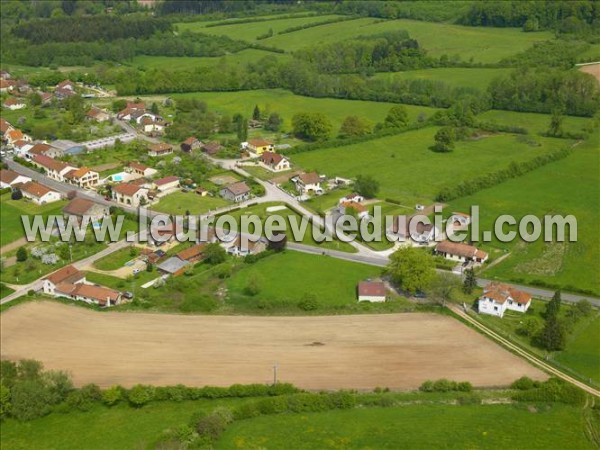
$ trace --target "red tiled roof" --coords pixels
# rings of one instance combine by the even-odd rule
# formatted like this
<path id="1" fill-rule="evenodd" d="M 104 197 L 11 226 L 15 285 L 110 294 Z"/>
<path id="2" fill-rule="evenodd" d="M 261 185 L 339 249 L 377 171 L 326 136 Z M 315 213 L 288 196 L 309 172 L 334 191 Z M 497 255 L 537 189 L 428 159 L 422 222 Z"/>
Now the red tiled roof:
<path id="1" fill-rule="evenodd" d="M 189 260 L 197 257 L 201 255 L 206 245 L 205 243 L 202 243 L 181 251 L 175 255 L 182 260 Z"/>
<path id="2" fill-rule="evenodd" d="M 183 141 L 183 144 L 190 145 L 190 146 L 200 141 L 195 137 L 190 137 Z"/>
<path id="3" fill-rule="evenodd" d="M 273 145 L 273 143 L 267 140 L 260 138 L 256 138 L 254 139 L 250 139 L 248 140 L 248 144 L 253 146 L 256 147 L 260 147 Z"/>
<path id="4" fill-rule="evenodd" d="M 75 169 L 70 171 L 64 175 L 65 178 L 72 179 L 78 179 L 82 177 L 91 172 L 92 172 L 91 169 L 90 169 L 86 167 L 82 167 L 82 168 Z"/>
<path id="5" fill-rule="evenodd" d="M 175 176 L 169 176 L 165 177 L 155 181 L 155 185 L 160 186 L 171 183 L 175 181 L 179 181 L 179 177 Z"/>
<path id="6" fill-rule="evenodd" d="M 62 282 L 66 282 L 68 280 L 74 281 L 78 281 L 84 278 L 84 274 L 77 269 L 72 265 L 68 265 L 49 275 L 45 279 L 56 285 Z"/>
<path id="7" fill-rule="evenodd" d="M 232 184 L 225 187 L 225 189 L 229 190 L 232 194 L 237 195 L 241 195 L 251 191 L 249 190 L 251 190 L 244 181 L 240 181 Z"/>
<path id="8" fill-rule="evenodd" d="M 150 146 L 149 149 L 154 152 L 160 153 L 164 152 L 171 151 L 173 150 L 173 146 L 169 144 L 165 143 L 158 143 Z"/>
<path id="9" fill-rule="evenodd" d="M 40 165 L 45 168 L 59 172 L 70 166 L 65 163 L 54 159 L 42 154 L 43 155 L 34 155 L 32 159 L 33 162 Z"/>
<path id="10" fill-rule="evenodd" d="M 113 191 L 126 196 L 132 196 L 136 194 L 142 187 L 138 185 L 125 183 L 121 183 L 116 185 L 112 188 Z"/>
<path id="11" fill-rule="evenodd" d="M 71 202 L 62 209 L 63 213 L 68 214 L 79 216 L 83 216 L 92 208 L 98 204 L 90 200 L 82 198 L 74 198 Z"/>
<path id="12" fill-rule="evenodd" d="M 11 140 L 14 141 L 22 139 L 24 137 L 23 133 L 19 130 L 17 129 L 13 129 L 15 130 L 12 130 L 7 133 L 7 137 Z"/>
<path id="13" fill-rule="evenodd" d="M 48 151 L 52 149 L 50 145 L 42 143 L 35 143 L 28 151 L 28 153 L 32 155 L 35 154 L 39 155 L 43 155 Z"/>
<path id="14" fill-rule="evenodd" d="M 0 118 L 0 132 L 5 133 L 11 128 L 12 128 L 12 125 L 7 121 L 3 118 Z"/>
<path id="15" fill-rule="evenodd" d="M 7 106 L 11 106 L 19 104 L 25 104 L 25 102 L 23 100 L 14 98 L 7 98 L 9 99 L 5 100 L 3 104 Z"/>
<path id="16" fill-rule="evenodd" d="M 359 203 L 352 201 L 345 201 L 347 202 L 342 202 L 341 206 L 345 208 L 350 208 L 355 210 L 360 213 L 361 212 L 367 211 L 367 207 Z"/>
<path id="17" fill-rule="evenodd" d="M 484 259 L 488 256 L 486 252 L 480 250 L 473 246 L 461 243 L 454 242 L 448 241 L 443 241 L 438 243 L 436 247 L 436 251 L 439 252 L 446 253 L 462 257 L 469 258 L 478 257 L 476 258 Z"/>
<path id="18" fill-rule="evenodd" d="M 266 151 L 261 154 L 261 159 L 264 164 L 271 165 L 277 165 L 283 158 L 283 156 L 274 152 Z"/>
<path id="19" fill-rule="evenodd" d="M 311 172 L 309 173 L 303 173 L 299 175 L 299 178 L 305 185 L 310 184 L 316 184 L 320 183 L 320 179 L 319 175 L 315 172 Z"/>
<path id="20" fill-rule="evenodd" d="M 40 198 L 50 192 L 54 192 L 51 189 L 39 183 L 32 181 L 27 182 L 19 184 L 19 189 L 23 192 L 27 193 L 35 197 Z"/>
<path id="21" fill-rule="evenodd" d="M 4 183 L 10 184 L 16 179 L 19 177 L 19 174 L 9 169 L 1 169 L 0 172 L 0 180 Z"/>
<path id="22" fill-rule="evenodd" d="M 371 296 L 386 297 L 386 289 L 384 283 L 380 282 L 363 281 L 358 283 L 358 292 L 359 296 Z"/>

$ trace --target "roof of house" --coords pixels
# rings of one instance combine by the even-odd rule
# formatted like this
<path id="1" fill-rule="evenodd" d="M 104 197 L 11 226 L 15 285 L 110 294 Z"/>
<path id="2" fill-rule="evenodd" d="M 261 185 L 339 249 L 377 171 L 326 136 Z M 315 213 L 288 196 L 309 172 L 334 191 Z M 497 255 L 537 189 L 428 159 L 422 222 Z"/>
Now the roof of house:
<path id="1" fill-rule="evenodd" d="M 16 82 L 13 80 L 0 79 L 0 88 L 7 88 L 16 86 Z"/>
<path id="2" fill-rule="evenodd" d="M 117 301 L 120 295 L 120 292 L 106 287 L 96 285 L 92 285 L 81 283 L 76 285 L 75 289 L 71 293 L 71 295 L 81 296 L 87 298 L 97 301 L 101 304 L 105 304 L 109 300 L 114 302 Z"/>
<path id="3" fill-rule="evenodd" d="M 446 253 L 462 257 L 469 258 L 478 257 L 476 258 L 484 259 L 488 256 L 486 252 L 480 250 L 473 246 L 467 244 L 455 242 L 447 241 L 448 240 L 440 242 L 436 246 L 436 251 L 439 252 Z"/>
<path id="4" fill-rule="evenodd" d="M 65 282 L 71 281 L 72 282 L 81 280 L 86 276 L 72 265 L 68 265 L 49 275 L 45 279 L 56 285 L 60 283 Z"/>
<path id="5" fill-rule="evenodd" d="M 136 103 L 134 102 L 129 102 L 128 100 L 127 104 L 127 108 L 133 109 L 133 110 L 137 109 L 141 109 L 144 110 L 145 108 L 145 103 L 143 102 Z"/>
<path id="6" fill-rule="evenodd" d="M 1 169 L 0 172 L 0 181 L 4 183 L 10 184 L 21 175 L 9 169 Z"/>
<path id="7" fill-rule="evenodd" d="M 65 163 L 49 157 L 45 155 L 41 154 L 35 154 L 32 159 L 33 162 L 40 165 L 45 168 L 59 172 L 70 166 Z"/>
<path id="8" fill-rule="evenodd" d="M 3 118 L 0 118 L 0 132 L 5 133 L 11 128 L 12 128 L 12 126 L 8 121 Z"/>
<path id="9" fill-rule="evenodd" d="M 153 117 L 145 116 L 142 119 L 141 123 L 144 125 L 154 124 L 155 122 L 154 118 Z"/>
<path id="10" fill-rule="evenodd" d="M 144 171 L 151 167 L 146 165 L 139 162 L 135 162 L 135 161 L 129 163 L 129 167 L 136 170 L 143 171 Z"/>
<path id="11" fill-rule="evenodd" d="M 468 214 L 460 212 L 453 212 L 452 215 L 457 216 L 461 216 L 466 218 L 470 218 L 471 216 Z"/>
<path id="12" fill-rule="evenodd" d="M 198 142 L 199 142 L 197 138 L 192 136 L 193 137 L 190 137 L 185 140 L 184 140 L 182 144 L 190 145 L 190 146 Z"/>
<path id="13" fill-rule="evenodd" d="M 7 99 L 6 99 L 3 104 L 7 106 L 11 106 L 21 104 L 25 104 L 25 101 L 21 99 L 17 99 L 17 98 L 12 97 Z"/>
<path id="14" fill-rule="evenodd" d="M 10 140 L 14 141 L 22 139 L 24 136 L 24 134 L 18 129 L 14 129 L 9 131 L 8 130 L 7 136 Z"/>
<path id="15" fill-rule="evenodd" d="M 33 147 L 32 146 L 34 145 L 29 142 L 25 140 L 21 139 L 18 140 L 13 142 L 13 147 L 20 149 L 22 149 L 27 146 Z"/>
<path id="16" fill-rule="evenodd" d="M 35 154 L 39 155 L 43 155 L 47 152 L 53 148 L 49 145 L 44 143 L 35 143 L 27 152 L 31 155 Z"/>
<path id="17" fill-rule="evenodd" d="M 41 92 L 39 94 L 43 102 L 44 102 L 51 99 L 53 97 L 53 93 Z"/>
<path id="18" fill-rule="evenodd" d="M 134 184 L 126 183 L 120 183 L 112 187 L 113 191 L 126 196 L 132 196 L 136 194 L 139 190 L 143 189 L 142 186 Z"/>
<path id="19" fill-rule="evenodd" d="M 223 188 L 228 190 L 233 194 L 237 196 L 238 195 L 242 195 L 251 191 L 250 187 L 243 181 L 241 181 L 229 185 Z"/>
<path id="20" fill-rule="evenodd" d="M 164 185 L 177 181 L 179 181 L 179 177 L 175 176 L 168 176 L 163 178 L 162 178 L 155 181 L 154 182 L 155 185 L 160 186 Z"/>
<path id="21" fill-rule="evenodd" d="M 70 201 L 61 211 L 65 214 L 75 215 L 78 216 L 82 216 L 87 214 L 89 210 L 96 206 L 100 206 L 100 205 L 90 200 L 82 198 L 77 197 Z"/>
<path id="22" fill-rule="evenodd" d="M 368 296 L 385 297 L 387 292 L 385 286 L 384 282 L 362 281 L 358 283 L 358 296 Z"/>
<path id="23" fill-rule="evenodd" d="M 514 301 L 520 304 L 526 304 L 530 302 L 532 297 L 529 293 L 524 292 L 504 283 L 492 282 L 485 287 L 483 296 L 491 298 L 498 303 L 503 303 L 510 298 Z"/>
<path id="24" fill-rule="evenodd" d="M 175 273 L 187 266 L 191 264 L 190 263 L 179 258 L 174 256 L 169 258 L 157 266 L 158 269 L 171 274 Z"/>
<path id="25" fill-rule="evenodd" d="M 357 202 L 353 201 L 346 201 L 341 203 L 341 207 L 353 209 L 358 212 L 361 213 L 367 211 L 367 207 Z"/>
<path id="26" fill-rule="evenodd" d="M 64 89 L 68 86 L 74 87 L 76 85 L 73 82 L 67 79 L 68 80 L 64 80 L 57 85 L 56 88 L 59 89 Z"/>
<path id="27" fill-rule="evenodd" d="M 89 169 L 90 168 L 85 167 L 81 167 L 81 168 L 74 169 L 68 172 L 64 175 L 65 178 L 72 179 L 77 179 L 82 177 L 89 173 L 94 172 Z"/>
<path id="28" fill-rule="evenodd" d="M 316 184 L 320 183 L 320 179 L 319 175 L 315 172 L 312 172 L 308 173 L 303 173 L 299 175 L 299 178 L 302 183 L 306 185 L 309 184 Z"/>
<path id="29" fill-rule="evenodd" d="M 202 147 L 205 152 L 211 154 L 217 153 L 219 151 L 223 148 L 218 142 L 211 142 L 203 145 Z"/>
<path id="30" fill-rule="evenodd" d="M 408 236 L 412 222 L 413 220 L 417 220 L 414 231 L 419 234 L 429 233 L 434 227 L 434 225 L 429 223 L 424 223 L 415 216 L 410 216 L 400 215 L 402 216 L 397 216 L 393 223 L 392 228 L 392 232 L 398 234 L 402 236 Z"/>
<path id="31" fill-rule="evenodd" d="M 345 196 L 344 198 L 348 200 L 352 200 L 358 197 L 363 197 L 359 194 L 354 192 L 355 193 L 351 193 Z"/>
<path id="32" fill-rule="evenodd" d="M 173 150 L 173 146 L 169 144 L 160 142 L 162 143 L 157 143 L 152 145 L 149 147 L 150 151 L 159 152 L 171 151 Z"/>
<path id="33" fill-rule="evenodd" d="M 250 139 L 246 142 L 251 145 L 255 147 L 260 147 L 273 145 L 274 144 L 270 141 L 260 138 L 256 138 L 254 139 Z"/>
<path id="34" fill-rule="evenodd" d="M 276 165 L 284 159 L 285 158 L 281 155 L 274 152 L 266 151 L 261 155 L 261 159 L 264 164 L 272 165 Z"/>
<path id="35" fill-rule="evenodd" d="M 205 243 L 201 243 L 181 251 L 175 255 L 180 259 L 188 261 L 189 260 L 197 257 L 201 255 L 206 245 Z"/>
<path id="36" fill-rule="evenodd" d="M 40 198 L 50 192 L 54 192 L 53 190 L 41 184 L 34 181 L 30 181 L 25 183 L 18 183 L 18 187 L 21 191 L 29 194 L 37 198 Z"/>
<path id="37" fill-rule="evenodd" d="M 96 118 L 101 114 L 107 114 L 107 113 L 99 108 L 95 107 L 92 107 L 86 114 L 86 116 L 92 118 Z"/>

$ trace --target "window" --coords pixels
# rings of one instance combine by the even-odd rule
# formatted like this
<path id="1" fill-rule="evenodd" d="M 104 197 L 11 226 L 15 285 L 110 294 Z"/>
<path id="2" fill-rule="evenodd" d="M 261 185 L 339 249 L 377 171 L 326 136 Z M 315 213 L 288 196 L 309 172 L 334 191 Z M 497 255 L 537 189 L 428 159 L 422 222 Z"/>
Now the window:
<path id="1" fill-rule="evenodd" d="M 494 311 L 498 311 L 498 307 L 496 306 L 494 306 Z"/>

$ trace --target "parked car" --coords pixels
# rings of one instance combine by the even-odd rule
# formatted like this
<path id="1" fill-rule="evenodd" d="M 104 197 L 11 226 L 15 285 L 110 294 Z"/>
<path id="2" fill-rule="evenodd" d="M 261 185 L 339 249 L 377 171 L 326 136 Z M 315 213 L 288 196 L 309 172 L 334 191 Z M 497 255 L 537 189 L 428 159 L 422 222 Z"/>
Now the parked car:
<path id="1" fill-rule="evenodd" d="M 132 292 L 128 291 L 122 293 L 123 297 L 127 298 L 128 299 L 132 299 L 134 298 L 134 294 Z"/>

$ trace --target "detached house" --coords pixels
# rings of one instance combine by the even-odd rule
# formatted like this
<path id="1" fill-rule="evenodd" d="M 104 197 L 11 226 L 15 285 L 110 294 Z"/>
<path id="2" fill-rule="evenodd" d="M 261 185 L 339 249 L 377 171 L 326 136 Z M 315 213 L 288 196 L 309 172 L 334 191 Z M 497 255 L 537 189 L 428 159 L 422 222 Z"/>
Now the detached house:
<path id="1" fill-rule="evenodd" d="M 448 223 L 451 223 L 454 229 L 466 229 L 470 225 L 471 221 L 471 216 L 467 214 L 458 212 L 453 212 L 451 216 L 448 219 Z"/>
<path id="2" fill-rule="evenodd" d="M 56 287 L 62 283 L 74 284 L 85 283 L 86 281 L 85 274 L 77 269 L 72 265 L 68 265 L 44 278 L 43 283 L 43 292 L 48 295 L 55 295 Z"/>
<path id="3" fill-rule="evenodd" d="M 109 207 L 84 198 L 75 198 L 64 207 L 62 211 L 65 216 L 74 216 L 81 222 L 88 219 L 93 223 L 99 223 L 104 217 L 108 217 L 110 214 Z"/>
<path id="4" fill-rule="evenodd" d="M 176 189 L 180 186 L 179 177 L 175 176 L 169 176 L 154 181 L 153 185 L 155 189 L 161 192 L 164 192 Z"/>
<path id="5" fill-rule="evenodd" d="M 265 167 L 274 172 L 278 172 L 288 170 L 290 169 L 290 163 L 288 159 L 281 155 L 270 151 L 266 151 L 261 154 L 260 159 L 261 162 Z"/>
<path id="6" fill-rule="evenodd" d="M 112 198 L 119 203 L 129 206 L 137 207 L 148 200 L 148 189 L 144 188 L 140 185 L 124 183 L 116 184 L 112 189 Z"/>
<path id="7" fill-rule="evenodd" d="M 105 111 L 101 110 L 101 109 L 96 107 L 92 107 L 86 114 L 86 118 L 89 120 L 95 121 L 100 123 L 103 122 L 107 121 L 110 119 L 110 115 Z"/>
<path id="8" fill-rule="evenodd" d="M 92 170 L 86 167 L 70 170 L 69 172 L 65 173 L 64 178 L 66 182 L 79 186 L 81 188 L 88 188 L 97 185 L 99 182 L 99 173 Z"/>
<path id="9" fill-rule="evenodd" d="M 206 246 L 205 242 L 194 246 L 181 251 L 175 256 L 183 261 L 187 261 L 191 263 L 195 263 L 203 259 L 203 251 Z"/>
<path id="10" fill-rule="evenodd" d="M 9 98 L 4 101 L 3 106 L 8 109 L 13 110 L 17 110 L 22 109 L 26 107 L 26 104 L 24 100 L 19 98 Z"/>
<path id="11" fill-rule="evenodd" d="M 369 213 L 368 208 L 360 203 L 351 201 L 347 201 L 341 203 L 338 207 L 338 211 L 342 214 L 350 214 L 355 213 L 357 218 L 361 219 L 369 217 Z"/>
<path id="12" fill-rule="evenodd" d="M 42 155 L 46 156 L 50 158 L 57 158 L 63 156 L 64 152 L 63 150 L 49 145 L 44 143 L 34 143 L 26 152 L 26 156 L 31 159 L 36 155 Z"/>
<path id="13" fill-rule="evenodd" d="M 259 156 L 268 151 L 273 153 L 274 149 L 274 144 L 268 140 L 257 138 L 259 139 L 249 139 L 247 143 L 247 149 Z"/>
<path id="14" fill-rule="evenodd" d="M 242 182 L 237 182 L 224 187 L 220 191 L 221 197 L 234 202 L 241 202 L 249 199 L 251 190 L 245 182 L 241 181 Z"/>
<path id="15" fill-rule="evenodd" d="M 320 181 L 321 183 L 320 176 L 315 172 L 308 173 L 303 173 L 292 179 L 296 183 L 296 188 L 300 194 L 305 194 L 311 192 L 318 194 L 323 194 L 323 189 L 321 188 Z"/>
<path id="16" fill-rule="evenodd" d="M 47 176 L 58 181 L 64 181 L 65 174 L 77 168 L 67 164 L 63 162 L 49 157 L 44 155 L 34 155 L 31 161 L 36 166 L 44 168 Z"/>
<path id="17" fill-rule="evenodd" d="M 61 194 L 39 183 L 30 180 L 29 182 L 21 184 L 16 184 L 12 187 L 20 189 L 24 197 L 39 205 L 55 202 L 61 199 Z"/>
<path id="18" fill-rule="evenodd" d="M 62 283 L 57 286 L 55 290 L 55 295 L 72 299 L 90 304 L 95 304 L 104 307 L 114 306 L 120 304 L 121 300 L 121 292 L 102 286 L 83 283 L 78 283 L 73 285 L 66 283 Z"/>
<path id="19" fill-rule="evenodd" d="M 157 170 L 146 165 L 138 162 L 132 162 L 127 166 L 127 171 L 133 174 L 138 175 L 142 177 L 150 177 L 157 173 Z"/>
<path id="20" fill-rule="evenodd" d="M 31 181 L 31 178 L 22 175 L 18 173 L 8 169 L 0 169 L 0 189 L 10 188 L 14 185 L 19 184 L 23 184 Z"/>
<path id="21" fill-rule="evenodd" d="M 152 157 L 164 156 L 173 153 L 173 146 L 169 144 L 165 143 L 158 143 L 150 146 L 148 151 L 148 155 Z"/>
<path id="22" fill-rule="evenodd" d="M 5 135 L 10 131 L 14 130 L 14 127 L 7 121 L 3 118 L 0 118 L 0 135 L 4 138 Z"/>
<path id="23" fill-rule="evenodd" d="M 485 252 L 473 246 L 461 243 L 446 241 L 442 241 L 436 245 L 435 253 L 445 257 L 445 258 L 461 262 L 465 262 L 484 263 L 488 258 L 488 254 Z"/>
<path id="24" fill-rule="evenodd" d="M 202 146 L 202 142 L 200 141 L 195 137 L 189 137 L 189 138 L 182 142 L 180 146 L 181 150 L 185 152 L 190 152 L 193 150 L 198 149 Z"/>
<path id="25" fill-rule="evenodd" d="M 64 80 L 57 85 L 54 91 L 54 95 L 59 99 L 63 99 L 71 96 L 76 95 L 75 85 L 76 84 L 69 80 Z"/>
<path id="26" fill-rule="evenodd" d="M 6 142 L 10 145 L 12 145 L 16 142 L 21 140 L 29 142 L 31 141 L 31 139 L 28 135 L 24 134 L 21 130 L 17 129 L 13 129 L 8 131 L 4 134 Z"/>
<path id="27" fill-rule="evenodd" d="M 500 283 L 492 282 L 485 287 L 483 295 L 478 300 L 478 309 L 479 313 L 494 315 L 502 318 L 505 310 L 511 310 L 519 312 L 526 312 L 531 304 L 532 298 L 530 294 L 516 289 L 508 285 Z"/>
<path id="28" fill-rule="evenodd" d="M 385 302 L 387 295 L 387 291 L 384 283 L 376 281 L 360 281 L 357 288 L 358 300 L 360 302 L 364 301 L 373 302 Z"/>
<path id="29" fill-rule="evenodd" d="M 388 230 L 387 235 L 394 239 L 402 242 L 410 240 L 419 243 L 427 243 L 433 241 L 435 237 L 441 235 L 440 231 L 431 223 L 425 223 L 416 217 L 412 216 L 401 215 L 394 218 L 391 229 Z"/>
<path id="30" fill-rule="evenodd" d="M 201 145 L 201 150 L 205 153 L 209 155 L 214 155 L 218 153 L 220 151 L 224 149 L 224 147 L 217 142 L 212 142 Z"/>

